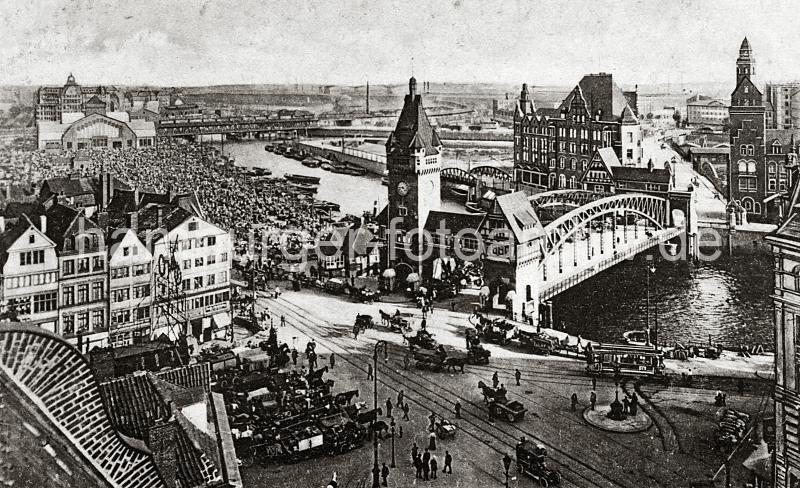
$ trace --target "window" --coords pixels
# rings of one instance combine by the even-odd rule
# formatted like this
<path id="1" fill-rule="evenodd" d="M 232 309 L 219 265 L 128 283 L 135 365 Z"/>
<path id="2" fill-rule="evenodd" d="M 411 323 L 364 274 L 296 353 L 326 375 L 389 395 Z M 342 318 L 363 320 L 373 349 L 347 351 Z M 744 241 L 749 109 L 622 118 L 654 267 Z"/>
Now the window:
<path id="1" fill-rule="evenodd" d="M 117 267 L 119 268 L 115 268 L 111 269 L 111 278 L 114 279 L 125 278 L 129 276 L 129 268 L 127 267 Z"/>
<path id="2" fill-rule="evenodd" d="M 562 157 L 559 160 L 559 167 L 560 169 L 564 169 L 565 167 L 565 159 L 566 158 Z"/>
<path id="3" fill-rule="evenodd" d="M 96 256 L 92 258 L 92 267 L 93 271 L 100 271 L 104 269 L 104 258 L 101 256 Z"/>
<path id="4" fill-rule="evenodd" d="M 212 254 L 213 255 L 209 255 L 206 259 L 206 264 L 208 265 L 215 264 L 216 260 L 216 256 Z"/>
<path id="5" fill-rule="evenodd" d="M 757 191 L 757 179 L 753 177 L 739 177 L 739 187 L 740 191 L 753 192 Z"/>
<path id="6" fill-rule="evenodd" d="M 29 244 L 34 244 L 35 242 L 35 236 L 36 235 L 32 234 L 30 235 L 29 236 Z"/>
<path id="7" fill-rule="evenodd" d="M 565 188 L 566 184 L 566 179 L 565 175 L 561 174 L 560 176 L 559 174 L 559 188 Z"/>
<path id="8" fill-rule="evenodd" d="M 39 313 L 46 312 L 54 310 L 57 308 L 57 292 L 49 292 L 51 293 L 46 293 L 34 295 L 33 300 L 33 313 Z"/>
<path id="9" fill-rule="evenodd" d="M 633 149 L 627 149 L 626 154 L 627 159 L 633 159 Z"/>
<path id="10" fill-rule="evenodd" d="M 188 223 L 188 231 L 196 231 L 198 227 L 198 223 L 195 221 L 193 221 Z"/>
<path id="11" fill-rule="evenodd" d="M 776 189 L 776 180 L 771 178 L 771 179 L 768 180 L 768 191 L 775 191 Z"/>
<path id="12" fill-rule="evenodd" d="M 197 257 L 199 258 L 195 258 L 194 265 L 196 267 L 202 267 L 203 265 L 203 258 L 201 257 Z"/>
<path id="13" fill-rule="evenodd" d="M 192 263 L 190 259 L 186 259 L 188 260 L 183 260 L 182 267 L 182 269 L 186 270 L 191 269 L 192 265 Z"/>
<path id="14" fill-rule="evenodd" d="M 407 207 L 403 206 L 398 206 L 398 215 L 401 216 L 407 216 L 408 212 Z"/>
<path id="15" fill-rule="evenodd" d="M 746 173 L 747 171 L 747 165 L 745 161 L 741 160 L 738 163 L 738 172 L 741 173 Z"/>
<path id="16" fill-rule="evenodd" d="M 133 276 L 142 276 L 147 274 L 150 273 L 150 266 L 149 262 L 144 264 L 134 265 L 132 269 Z"/>
<path id="17" fill-rule="evenodd" d="M 183 291 L 187 291 L 191 290 L 191 283 L 190 279 L 183 279 L 182 282 L 182 289 Z"/>
<path id="18" fill-rule="evenodd" d="M 138 320 L 144 320 L 149 318 L 150 316 L 150 311 L 149 307 L 140 307 L 135 309 L 135 319 Z"/>
<path id="19" fill-rule="evenodd" d="M 555 159 L 550 159 L 549 162 L 549 167 L 551 168 L 555 168 L 556 164 L 555 163 Z"/>
<path id="20" fill-rule="evenodd" d="M 74 334 L 75 330 L 75 315 L 65 315 L 63 318 L 63 334 L 68 335 Z"/>
<path id="21" fill-rule="evenodd" d="M 91 330 L 100 330 L 105 329 L 104 318 L 104 312 L 101 310 L 96 310 L 91 312 Z"/>
<path id="22" fill-rule="evenodd" d="M 206 279 L 206 283 L 208 287 L 209 286 L 215 285 L 216 281 L 216 276 L 213 274 L 209 275 L 207 275 Z M 342 262 L 343 260 L 343 255 L 342 257 Z"/>
<path id="23" fill-rule="evenodd" d="M 753 161 L 749 161 L 747 165 L 748 173 L 756 173 L 756 163 Z"/>
<path id="24" fill-rule="evenodd" d="M 97 281 L 92 283 L 92 300 L 94 301 L 103 300 L 103 291 L 104 285 L 102 281 Z"/>
<path id="25" fill-rule="evenodd" d="M 571 176 L 569 182 L 569 187 L 572 188 L 577 188 L 576 178 L 575 176 Z"/>
<path id="26" fill-rule="evenodd" d="M 227 262 L 228 260 L 228 254 L 227 252 L 220 254 L 220 261 L 223 262 Z"/>
<path id="27" fill-rule="evenodd" d="M 201 276 L 199 276 L 194 278 L 193 287 L 195 289 L 202 288 L 203 286 L 203 277 Z"/>
<path id="28" fill-rule="evenodd" d="M 77 263 L 78 267 L 78 273 L 85 273 L 89 272 L 90 268 L 89 267 L 89 262 L 90 262 L 89 258 L 80 258 L 82 259 L 78 259 Z"/>
<path id="29" fill-rule="evenodd" d="M 216 244 L 216 236 L 210 236 L 208 237 L 207 238 L 207 244 L 208 246 L 212 246 Z"/>
<path id="30" fill-rule="evenodd" d="M 39 250 L 37 251 L 31 251 L 20 253 L 20 266 L 28 265 L 41 264 L 45 262 L 44 255 L 44 250 Z M 30 237 L 33 238 L 33 236 Z"/>
<path id="31" fill-rule="evenodd" d="M 222 283 L 226 283 L 228 280 L 227 271 L 223 271 L 219 273 L 219 282 Z"/>
<path id="32" fill-rule="evenodd" d="M 89 312 L 82 312 L 77 315 L 77 333 L 83 333 L 88 332 L 89 328 Z"/>
<path id="33" fill-rule="evenodd" d="M 571 158 L 570 161 L 570 168 L 571 170 L 575 170 L 577 166 L 577 163 L 575 158 Z"/>
<path id="34" fill-rule="evenodd" d="M 111 292 L 112 302 L 121 302 L 126 301 L 130 299 L 130 288 L 121 288 L 123 289 L 112 290 Z"/>
<path id="35" fill-rule="evenodd" d="M 126 246 L 127 247 L 123 247 L 123 256 L 127 256 L 126 257 L 130 255 L 130 247 Z"/>
<path id="36" fill-rule="evenodd" d="M 130 321 L 130 310 L 121 310 L 123 311 L 113 312 L 111 319 L 111 323 L 114 325 L 118 325 L 126 323 Z"/>
<path id="37" fill-rule="evenodd" d="M 134 298 L 139 299 L 149 297 L 151 293 L 150 284 L 135 286 L 133 289 L 133 294 Z"/>
<path id="38" fill-rule="evenodd" d="M 72 306 L 75 302 L 75 291 L 73 286 L 66 286 L 63 290 L 62 294 L 63 306 Z"/>
<path id="39" fill-rule="evenodd" d="M 89 284 L 80 284 L 77 288 L 77 304 L 89 302 Z"/>

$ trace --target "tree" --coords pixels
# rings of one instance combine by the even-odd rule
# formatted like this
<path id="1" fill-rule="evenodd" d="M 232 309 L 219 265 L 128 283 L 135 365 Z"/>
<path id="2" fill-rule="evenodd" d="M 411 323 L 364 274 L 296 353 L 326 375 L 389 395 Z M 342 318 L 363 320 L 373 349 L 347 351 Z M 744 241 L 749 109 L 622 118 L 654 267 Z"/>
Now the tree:
<path id="1" fill-rule="evenodd" d="M 731 126 L 729 117 L 726 117 L 722 122 L 722 130 L 725 132 L 730 132 Z"/>

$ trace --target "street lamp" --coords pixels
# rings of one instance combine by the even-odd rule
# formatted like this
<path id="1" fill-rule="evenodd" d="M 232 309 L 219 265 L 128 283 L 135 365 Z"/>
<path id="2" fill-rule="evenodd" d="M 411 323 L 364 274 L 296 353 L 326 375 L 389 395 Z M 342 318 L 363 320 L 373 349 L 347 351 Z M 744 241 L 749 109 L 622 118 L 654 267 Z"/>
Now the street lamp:
<path id="1" fill-rule="evenodd" d="M 646 258 L 647 264 L 646 263 L 647 271 L 647 285 L 648 307 L 648 331 L 647 344 L 650 345 L 649 322 L 649 315 L 650 293 L 650 276 L 651 274 L 655 275 L 656 268 L 655 267 L 655 262 L 652 255 L 648 255 Z M 655 316 L 654 327 L 655 325 L 654 335 L 656 350 L 658 347 L 658 328 L 657 299 L 654 303 L 655 307 Z"/>
<path id="2" fill-rule="evenodd" d="M 390 424 L 391 428 L 391 467 L 394 468 L 396 467 L 395 454 L 395 422 L 392 417 Z"/>
<path id="3" fill-rule="evenodd" d="M 388 343 L 384 340 L 380 340 L 375 343 L 373 354 L 373 403 L 376 410 L 376 417 L 378 408 L 377 397 L 377 367 L 379 350 L 382 348 L 385 362 L 388 362 Z M 377 419 L 371 420 L 371 430 L 373 437 L 373 481 L 372 488 L 379 488 L 379 480 L 380 470 L 378 466 L 378 440 L 377 435 L 374 429 L 374 424 Z"/>

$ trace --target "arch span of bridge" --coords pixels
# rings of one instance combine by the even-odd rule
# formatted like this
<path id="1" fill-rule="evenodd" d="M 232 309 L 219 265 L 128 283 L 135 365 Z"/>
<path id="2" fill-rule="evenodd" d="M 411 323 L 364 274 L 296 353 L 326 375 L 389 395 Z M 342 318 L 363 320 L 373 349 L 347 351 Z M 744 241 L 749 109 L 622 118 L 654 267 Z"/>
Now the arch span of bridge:
<path id="1" fill-rule="evenodd" d="M 567 289 L 627 259 L 684 234 L 696 234 L 696 219 L 693 193 L 679 192 L 666 198 L 646 194 L 630 193 L 610 195 L 578 190 L 559 190 L 535 195 L 528 198 L 534 211 L 541 206 L 557 206 L 576 207 L 543 226 L 529 241 L 518 243 L 516 251 L 516 283 L 511 305 L 516 318 L 527 316 L 537 323 L 541 310 L 540 305 Z M 684 213 L 684 218 L 675 218 L 672 214 L 674 209 Z M 689 245 L 691 239 L 685 239 L 683 245 Z M 686 254 L 692 254 L 693 250 L 689 248 Z M 608 216 L 613 217 L 609 225 Z M 631 221 L 630 215 L 637 216 Z"/>

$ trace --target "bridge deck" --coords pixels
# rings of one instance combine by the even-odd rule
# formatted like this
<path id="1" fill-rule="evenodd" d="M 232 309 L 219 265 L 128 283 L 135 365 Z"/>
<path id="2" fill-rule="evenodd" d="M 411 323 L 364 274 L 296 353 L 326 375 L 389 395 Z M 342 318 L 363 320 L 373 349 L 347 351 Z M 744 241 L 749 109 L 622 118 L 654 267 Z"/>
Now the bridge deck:
<path id="1" fill-rule="evenodd" d="M 685 232 L 684 228 L 668 228 L 660 230 L 649 229 L 651 237 L 647 236 L 645 227 L 640 225 L 635 233 L 631 224 L 627 229 L 627 242 L 623 225 L 616 229 L 617 247 L 612 247 L 612 233 L 606 229 L 603 236 L 603 252 L 601 253 L 599 232 L 591 232 L 588 239 L 576 239 L 571 243 L 564 246 L 560 258 L 561 263 L 559 267 L 559 254 L 552 255 L 542 266 L 543 270 L 538 279 L 543 279 L 539 292 L 539 302 L 549 299 L 587 279 L 609 268 L 646 250 L 676 237 Z M 591 251 L 586 249 L 591 245 Z"/>

